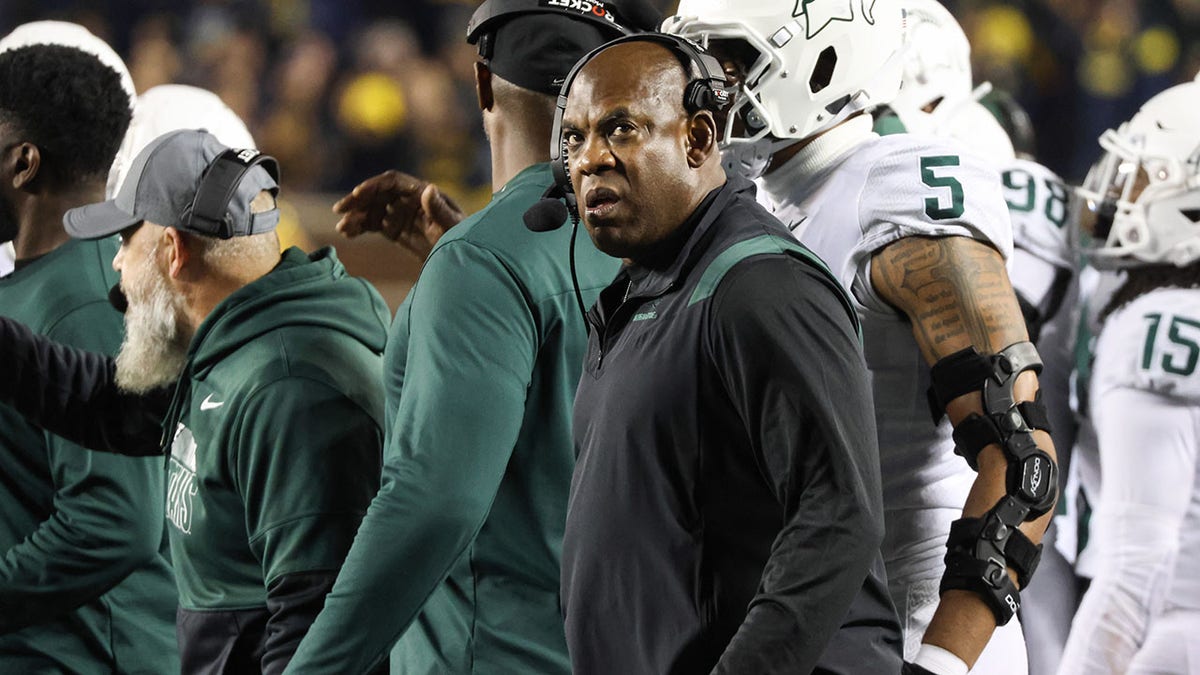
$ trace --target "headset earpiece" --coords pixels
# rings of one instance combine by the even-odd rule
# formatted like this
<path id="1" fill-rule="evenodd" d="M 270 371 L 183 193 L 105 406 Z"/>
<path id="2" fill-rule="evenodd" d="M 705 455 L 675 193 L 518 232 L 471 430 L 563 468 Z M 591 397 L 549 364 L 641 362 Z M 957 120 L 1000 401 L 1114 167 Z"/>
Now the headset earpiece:
<path id="1" fill-rule="evenodd" d="M 582 68 L 599 53 L 619 43 L 640 41 L 658 43 L 668 48 L 678 57 L 690 74 L 693 68 L 699 71 L 700 77 L 689 81 L 684 90 L 684 108 L 691 114 L 705 109 L 715 113 L 725 110 L 731 105 L 733 97 L 720 62 L 706 52 L 697 44 L 683 37 L 662 33 L 644 33 L 624 36 L 601 45 L 584 56 L 575 64 L 564 80 L 557 100 L 552 130 L 550 154 L 552 172 L 558 189 L 568 198 L 568 207 L 574 208 L 574 194 L 570 179 L 565 144 L 562 138 L 563 118 L 567 104 L 567 97 L 574 80 Z"/>
<path id="2" fill-rule="evenodd" d="M 571 185 L 569 171 L 568 154 L 565 140 L 562 134 L 562 120 L 566 105 L 566 95 L 559 95 L 552 128 L 550 155 L 552 174 L 555 182 L 564 193 L 572 193 L 573 189 Z M 568 77 L 566 82 L 570 82 L 578 68 L 577 64 Z"/>

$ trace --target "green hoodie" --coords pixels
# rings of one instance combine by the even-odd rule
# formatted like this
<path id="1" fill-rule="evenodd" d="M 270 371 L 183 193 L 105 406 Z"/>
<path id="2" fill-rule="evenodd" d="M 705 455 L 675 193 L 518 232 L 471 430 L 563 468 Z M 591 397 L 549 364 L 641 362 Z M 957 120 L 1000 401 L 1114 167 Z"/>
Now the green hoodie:
<path id="1" fill-rule="evenodd" d="M 161 459 L 87 452 L 64 439 L 36 428 L 9 406 L 0 406 L 0 605 L 0 673 L 165 673 L 179 669 L 173 624 L 177 597 L 166 552 L 161 516 L 164 479 Z M 0 315 L 11 317 L 58 342 L 111 355 L 117 351 L 122 338 L 122 318 L 107 302 L 107 291 L 118 277 L 110 265 L 117 248 L 114 239 L 98 241 L 70 241 L 0 280 Z"/>
<path id="2" fill-rule="evenodd" d="M 347 275 L 331 248 L 307 256 L 293 247 L 272 272 L 230 295 L 203 321 L 191 343 L 188 359 L 163 427 L 170 454 L 166 513 L 180 596 L 179 635 L 184 668 L 201 663 L 217 672 L 235 672 L 288 659 L 293 645 L 272 645 L 278 613 L 270 594 L 284 576 L 338 571 L 359 523 L 379 485 L 384 399 L 380 365 L 389 319 L 385 303 L 367 282 Z"/>

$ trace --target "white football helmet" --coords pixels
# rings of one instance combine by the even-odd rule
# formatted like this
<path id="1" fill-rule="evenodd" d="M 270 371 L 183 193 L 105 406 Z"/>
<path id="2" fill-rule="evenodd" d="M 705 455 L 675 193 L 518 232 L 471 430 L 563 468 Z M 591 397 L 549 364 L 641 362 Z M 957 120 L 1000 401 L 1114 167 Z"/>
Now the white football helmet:
<path id="1" fill-rule="evenodd" d="M 987 91 L 973 91 L 969 42 L 963 30 L 951 13 L 936 0 L 903 0 L 906 20 L 902 87 L 890 105 L 910 132 L 925 133 L 946 133 L 942 127 L 969 102 L 982 96 Z"/>
<path id="2" fill-rule="evenodd" d="M 902 13 L 899 0 L 681 0 L 677 15 L 664 21 L 663 32 L 684 36 L 706 47 L 715 41 L 738 41 L 753 51 L 747 58 L 739 92 L 725 122 L 720 148 L 727 167 L 754 179 L 765 170 L 774 151 L 823 132 L 853 115 L 890 101 L 899 89 L 903 34 Z"/>
<path id="3" fill-rule="evenodd" d="M 1084 249 L 1098 268 L 1107 269 L 1162 263 L 1184 266 L 1200 258 L 1200 119 L 1195 115 L 1200 106 L 1200 83 L 1193 81 L 1173 87 L 1151 98 L 1132 118 L 1117 129 L 1104 132 L 1098 141 L 1106 153 L 1094 167 L 1077 193 L 1095 217 L 1080 217 L 1079 229 Z"/>
<path id="4" fill-rule="evenodd" d="M 165 84 L 150 88 L 138 98 L 132 121 L 114 160 L 107 192 L 110 199 L 125 181 L 134 158 L 152 141 L 168 132 L 184 129 L 204 129 L 213 134 L 222 144 L 232 148 L 256 148 L 255 142 L 243 121 L 214 93 L 194 86 L 175 84 Z"/>
<path id="5" fill-rule="evenodd" d="M 1016 158 L 1013 144 L 1004 128 L 991 112 L 974 98 L 969 98 L 964 104 L 957 106 L 953 115 L 947 118 L 935 133 L 959 140 L 963 145 L 995 166 L 1006 165 Z"/>

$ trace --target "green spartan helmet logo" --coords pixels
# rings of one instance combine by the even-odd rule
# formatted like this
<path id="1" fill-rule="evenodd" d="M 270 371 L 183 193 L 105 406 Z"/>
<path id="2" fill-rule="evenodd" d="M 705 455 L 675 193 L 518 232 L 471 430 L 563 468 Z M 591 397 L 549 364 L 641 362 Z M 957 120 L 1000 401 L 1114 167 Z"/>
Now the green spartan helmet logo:
<path id="1" fill-rule="evenodd" d="M 793 17 L 805 16 L 806 38 L 811 40 L 833 21 L 842 21 L 851 22 L 855 20 L 855 4 L 860 5 L 860 14 L 868 24 L 874 25 L 875 21 L 873 12 L 876 0 L 829 0 L 796 0 Z"/>

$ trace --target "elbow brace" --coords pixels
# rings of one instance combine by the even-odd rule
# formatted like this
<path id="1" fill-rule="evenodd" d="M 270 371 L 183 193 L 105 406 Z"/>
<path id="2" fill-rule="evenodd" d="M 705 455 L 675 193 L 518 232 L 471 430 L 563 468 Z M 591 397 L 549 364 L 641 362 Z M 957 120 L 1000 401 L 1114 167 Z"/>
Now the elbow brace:
<path id="1" fill-rule="evenodd" d="M 947 544 L 946 571 L 939 590 L 969 590 L 981 596 L 995 615 L 997 625 L 1005 625 L 1019 609 L 1019 594 L 1005 568 L 1013 567 L 1022 588 L 1028 583 L 1040 559 L 1041 545 L 1035 545 L 1018 528 L 1021 523 L 1037 519 L 1052 508 L 1057 498 L 1057 466 L 1048 453 L 1038 447 L 1032 436 L 1034 429 L 1049 431 L 1048 417 L 1039 392 L 1034 401 L 1016 403 L 1013 389 L 1018 376 L 1028 369 L 1040 373 L 1042 364 L 1033 343 L 1021 341 L 992 356 L 983 356 L 971 347 L 940 360 L 931 370 L 930 406 L 936 423 L 944 413 L 946 403 L 973 390 L 981 392 L 983 415 L 973 413 L 959 423 L 954 432 L 955 452 L 963 456 L 974 471 L 978 469 L 978 454 L 991 443 L 1000 446 L 1007 461 L 1006 495 L 981 518 L 963 518 L 953 523 Z"/>

